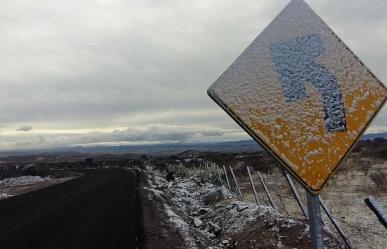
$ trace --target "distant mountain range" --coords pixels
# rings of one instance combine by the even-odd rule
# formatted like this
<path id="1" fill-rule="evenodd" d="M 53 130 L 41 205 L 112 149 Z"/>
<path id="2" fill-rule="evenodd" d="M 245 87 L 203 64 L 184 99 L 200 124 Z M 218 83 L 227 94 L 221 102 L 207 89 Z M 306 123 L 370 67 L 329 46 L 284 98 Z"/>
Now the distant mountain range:
<path id="1" fill-rule="evenodd" d="M 384 133 L 379 133 L 367 134 L 362 137 L 362 140 L 372 140 L 376 138 L 383 137 L 381 138 L 387 139 L 387 132 L 382 132 Z"/>
<path id="2" fill-rule="evenodd" d="M 11 151 L 3 152 L 0 151 L 0 158 L 11 157 L 16 157 L 30 155 L 39 156 L 72 155 L 105 154 L 141 154 L 164 155 L 170 155 L 179 153 L 190 150 L 194 151 L 211 152 L 253 152 L 263 150 L 254 140 L 243 140 L 241 141 L 209 142 L 203 143 L 173 143 L 163 144 L 141 145 L 119 145 L 111 146 L 113 145 L 89 146 L 77 146 L 75 147 L 39 150 Z"/>
<path id="3" fill-rule="evenodd" d="M 175 154 L 183 152 L 189 150 L 197 151 L 226 152 L 239 152 L 243 151 L 250 152 L 262 150 L 262 149 L 255 141 L 251 140 L 244 140 L 240 141 L 213 142 L 199 143 L 177 143 L 163 144 L 141 145 L 131 145 L 109 146 L 83 147 L 77 147 L 75 151 L 82 153 L 99 153 L 97 154 L 106 153 L 110 154 L 121 153 L 148 154 Z"/>
<path id="4" fill-rule="evenodd" d="M 189 150 L 207 152 L 254 152 L 264 150 L 253 140 L 243 140 L 241 141 L 208 142 L 196 143 L 173 143 L 163 144 L 141 145 L 119 145 L 111 146 L 113 145 L 90 146 L 76 146 L 72 147 L 41 150 L 31 150 L 4 152 L 0 152 L 0 158 L 11 157 L 15 157 L 28 155 L 43 156 L 68 155 L 108 154 L 137 154 L 168 155 L 177 154 Z M 382 133 L 367 134 L 362 137 L 362 140 L 373 139 L 380 137 L 387 139 L 387 132 Z"/>

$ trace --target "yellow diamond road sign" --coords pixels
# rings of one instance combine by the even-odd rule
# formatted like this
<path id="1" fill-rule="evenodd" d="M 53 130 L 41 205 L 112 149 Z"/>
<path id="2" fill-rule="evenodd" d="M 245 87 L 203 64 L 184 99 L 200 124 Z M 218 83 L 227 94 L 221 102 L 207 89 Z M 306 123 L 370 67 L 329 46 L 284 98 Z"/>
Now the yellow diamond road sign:
<path id="1" fill-rule="evenodd" d="M 248 47 L 216 81 L 208 90 L 208 94 L 216 102 L 259 143 L 265 148 L 303 184 L 311 193 L 318 194 L 326 182 L 346 156 L 385 102 L 387 94 L 386 88 L 317 15 L 303 0 L 292 0 L 274 20 Z"/>

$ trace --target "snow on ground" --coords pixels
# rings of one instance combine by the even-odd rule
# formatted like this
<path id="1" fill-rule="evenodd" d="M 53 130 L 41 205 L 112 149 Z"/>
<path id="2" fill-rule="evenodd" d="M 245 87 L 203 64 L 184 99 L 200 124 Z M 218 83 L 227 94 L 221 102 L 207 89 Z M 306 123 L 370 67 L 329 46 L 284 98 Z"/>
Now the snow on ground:
<path id="1" fill-rule="evenodd" d="M 253 203 L 238 201 L 236 196 L 225 187 L 212 184 L 210 178 L 199 174 L 182 177 L 176 177 L 174 181 L 167 182 L 163 174 L 148 167 L 147 173 L 148 177 L 149 192 L 163 199 L 165 211 L 170 223 L 185 241 L 185 248 L 235 248 L 238 243 L 238 248 L 309 248 L 309 226 L 303 221 L 288 217 L 268 206 L 259 206 Z M 342 248 L 330 232 L 326 239 L 326 248 Z"/>
<path id="2" fill-rule="evenodd" d="M 58 184 L 76 177 L 75 175 L 66 177 L 59 178 L 49 177 L 51 176 L 46 177 L 26 175 L 26 176 L 7 178 L 0 180 L 0 199 L 3 199 L 33 191 L 41 189 L 56 184 Z"/>
<path id="3" fill-rule="evenodd" d="M 14 177 L 10 178 L 6 178 L 2 180 L 0 180 L 0 186 L 8 186 L 25 185 L 32 184 L 45 181 L 49 181 L 53 180 L 52 178 L 48 177 L 32 176 L 28 175 L 26 176 Z"/>
<path id="4" fill-rule="evenodd" d="M 0 193 L 0 199 L 3 199 L 8 198 L 13 196 L 14 195 L 10 195 L 5 193 Z"/>
<path id="5" fill-rule="evenodd" d="M 197 248 L 195 242 L 190 235 L 190 229 L 189 224 L 188 224 L 178 215 L 173 211 L 172 211 L 171 207 L 166 204 L 164 204 L 165 209 L 170 221 L 174 224 L 175 227 L 179 229 L 180 234 L 182 235 L 185 240 L 185 242 L 188 247 L 193 249 Z"/>

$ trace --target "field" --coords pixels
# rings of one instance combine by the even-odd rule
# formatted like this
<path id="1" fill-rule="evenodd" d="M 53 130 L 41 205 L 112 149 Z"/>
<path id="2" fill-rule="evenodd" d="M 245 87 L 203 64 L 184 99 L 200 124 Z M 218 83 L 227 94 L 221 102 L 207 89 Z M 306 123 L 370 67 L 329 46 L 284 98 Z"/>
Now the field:
<path id="1" fill-rule="evenodd" d="M 359 158 L 354 154 L 333 177 L 321 195 L 326 204 L 334 215 L 340 226 L 347 235 L 355 248 L 362 249 L 382 249 L 386 248 L 387 242 L 387 235 L 386 230 L 380 223 L 364 202 L 364 199 L 369 196 L 374 196 L 387 211 L 387 193 L 378 188 L 378 185 L 369 177 L 373 172 L 373 167 L 368 168 L 364 166 L 370 162 L 368 158 Z M 290 188 L 284 176 L 281 172 L 276 171 L 268 177 L 264 174 L 265 179 L 268 185 L 276 205 L 282 213 L 288 214 L 292 217 L 304 218 L 301 210 L 294 198 Z M 243 194 L 247 200 L 254 203 L 254 197 L 249 183 L 245 177 L 240 177 Z M 254 176 L 254 180 L 256 184 L 259 198 L 262 203 L 268 204 L 262 188 L 259 182 L 258 177 Z M 298 190 L 303 200 L 304 206 L 306 206 L 305 190 L 297 184 L 296 185 Z M 323 219 L 333 233 L 337 233 L 325 214 L 323 212 Z M 387 171 L 387 164 L 378 165 L 378 170 Z"/>
<path id="2" fill-rule="evenodd" d="M 141 249 L 156 248 L 184 249 L 203 248 L 278 249 L 310 249 L 309 224 L 294 198 L 283 171 L 268 154 L 261 151 L 253 152 L 208 152 L 189 150 L 178 154 L 166 155 L 94 155 L 86 155 L 75 158 L 57 157 L 44 161 L 20 162 L 12 160 L 2 162 L 0 186 L 0 248 L 137 248 Z M 387 140 L 376 140 L 372 142 L 362 142 L 329 181 L 321 196 L 355 249 L 384 249 L 387 244 L 387 234 L 385 229 L 365 204 L 363 199 L 373 195 L 387 211 Z M 345 248 L 344 242 L 322 211 L 325 227 L 324 235 L 326 248 L 334 249 Z M 231 166 L 236 176 L 244 199 L 239 201 L 230 171 L 227 170 L 231 186 L 231 192 L 226 182 L 221 165 Z M 275 207 L 271 207 L 258 178 L 257 171 L 261 172 L 271 194 Z M 258 195 L 258 205 L 256 205 L 246 169 L 247 164 L 250 168 Z M 303 188 L 294 181 L 302 199 L 302 203 L 306 207 L 306 194 Z M 33 175 L 25 174 L 27 168 Z"/>

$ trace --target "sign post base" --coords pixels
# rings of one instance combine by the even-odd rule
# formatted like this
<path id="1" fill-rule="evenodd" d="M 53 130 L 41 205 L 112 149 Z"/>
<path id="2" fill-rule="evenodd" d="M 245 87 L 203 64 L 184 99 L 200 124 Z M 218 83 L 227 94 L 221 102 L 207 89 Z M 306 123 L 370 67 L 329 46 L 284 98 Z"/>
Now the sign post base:
<path id="1" fill-rule="evenodd" d="M 307 192 L 308 211 L 309 217 L 310 231 L 311 237 L 312 249 L 324 249 L 323 238 L 322 223 L 320 207 L 320 202 L 319 195 L 312 195 L 311 193 Z"/>

